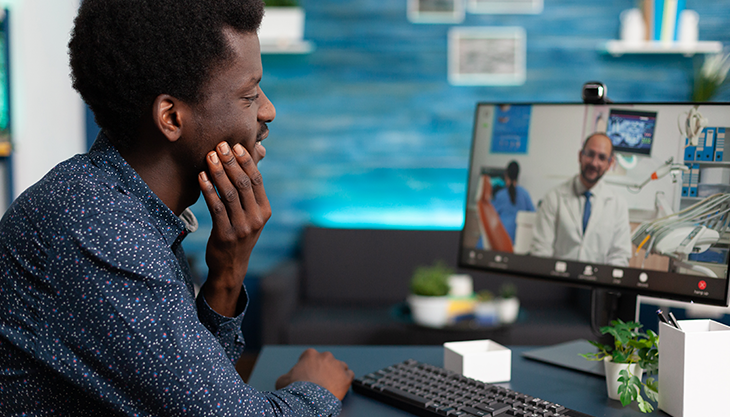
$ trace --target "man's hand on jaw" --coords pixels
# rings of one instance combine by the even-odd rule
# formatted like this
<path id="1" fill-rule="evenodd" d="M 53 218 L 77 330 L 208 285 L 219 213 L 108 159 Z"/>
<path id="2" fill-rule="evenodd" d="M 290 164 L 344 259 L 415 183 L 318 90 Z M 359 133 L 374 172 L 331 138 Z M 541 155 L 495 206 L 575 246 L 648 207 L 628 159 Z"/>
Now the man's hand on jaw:
<path id="1" fill-rule="evenodd" d="M 206 262 L 209 268 L 208 277 L 202 289 L 208 305 L 221 315 L 232 317 L 238 313 L 236 309 L 243 281 L 246 274 L 251 253 L 265 224 L 271 216 L 271 210 L 264 188 L 261 175 L 249 152 L 238 143 L 231 149 L 226 142 L 221 142 L 216 149 L 207 155 L 208 173 L 200 172 L 198 179 L 202 193 L 212 217 L 213 226 L 206 250 Z"/>

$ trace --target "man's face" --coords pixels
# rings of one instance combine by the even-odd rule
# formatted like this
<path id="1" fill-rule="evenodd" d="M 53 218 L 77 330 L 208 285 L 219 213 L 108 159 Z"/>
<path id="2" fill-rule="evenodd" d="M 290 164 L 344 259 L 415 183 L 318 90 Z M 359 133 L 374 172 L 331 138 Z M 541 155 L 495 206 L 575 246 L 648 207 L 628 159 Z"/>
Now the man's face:
<path id="1" fill-rule="evenodd" d="M 220 142 L 225 141 L 232 147 L 236 144 L 241 144 L 252 156 L 256 163 L 263 159 L 266 152 L 260 142 L 268 136 L 268 128 L 266 124 L 274 119 L 276 114 L 274 106 L 264 94 L 259 85 L 262 75 L 259 41 L 256 33 L 240 33 L 225 29 L 224 33 L 229 41 L 232 54 L 227 65 L 212 72 L 211 78 L 203 88 L 204 97 L 198 105 L 194 106 L 195 137 L 191 146 L 197 173 L 205 169 L 205 155 L 214 149 Z"/>
<path id="2" fill-rule="evenodd" d="M 603 135 L 593 135 L 586 143 L 583 149 L 579 153 L 579 157 L 581 176 L 581 180 L 586 187 L 590 188 L 598 182 L 613 163 L 613 159 L 611 155 L 612 147 L 610 139 Z"/>

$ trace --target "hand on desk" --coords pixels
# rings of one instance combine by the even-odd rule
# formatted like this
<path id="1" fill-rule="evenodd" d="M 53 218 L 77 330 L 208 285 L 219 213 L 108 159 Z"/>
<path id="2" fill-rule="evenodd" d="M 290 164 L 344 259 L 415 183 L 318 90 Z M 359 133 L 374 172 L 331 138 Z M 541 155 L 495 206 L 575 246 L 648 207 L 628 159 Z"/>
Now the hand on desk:
<path id="1" fill-rule="evenodd" d="M 328 390 L 339 399 L 342 400 L 349 389 L 354 377 L 354 372 L 348 368 L 347 364 L 337 359 L 329 352 L 319 352 L 311 348 L 304 351 L 300 357 L 296 365 L 287 373 L 278 378 L 276 385 L 276 389 L 280 389 L 296 381 L 306 381 L 315 383 L 323 387 Z"/>

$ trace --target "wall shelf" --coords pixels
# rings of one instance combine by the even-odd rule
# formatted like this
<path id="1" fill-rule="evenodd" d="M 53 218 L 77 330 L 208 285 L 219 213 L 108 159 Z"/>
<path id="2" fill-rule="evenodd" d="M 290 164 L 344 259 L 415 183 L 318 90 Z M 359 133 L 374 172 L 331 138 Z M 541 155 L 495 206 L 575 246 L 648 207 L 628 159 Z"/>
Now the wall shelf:
<path id="1" fill-rule="evenodd" d="M 681 54 L 686 57 L 690 57 L 696 54 L 711 54 L 720 53 L 723 48 L 722 42 L 716 41 L 699 41 L 691 44 L 674 42 L 672 43 L 666 43 L 659 41 L 655 41 L 640 43 L 631 43 L 618 40 L 612 40 L 605 43 L 601 49 L 614 56 L 620 56 L 624 54 Z"/>
<path id="2" fill-rule="evenodd" d="M 725 167 L 730 168 L 730 162 L 728 161 L 706 161 L 696 160 L 693 160 L 689 161 L 685 161 L 685 163 L 696 163 L 702 165 L 706 167 Z"/>
<path id="3" fill-rule="evenodd" d="M 313 42 L 307 41 L 284 41 L 282 42 L 261 42 L 260 46 L 261 48 L 261 54 L 310 54 L 315 48 Z"/>

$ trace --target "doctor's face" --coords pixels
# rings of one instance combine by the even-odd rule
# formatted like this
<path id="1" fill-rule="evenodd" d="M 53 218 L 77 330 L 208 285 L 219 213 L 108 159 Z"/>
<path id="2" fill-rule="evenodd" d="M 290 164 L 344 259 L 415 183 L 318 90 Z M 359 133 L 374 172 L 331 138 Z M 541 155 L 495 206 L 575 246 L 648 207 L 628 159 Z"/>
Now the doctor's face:
<path id="1" fill-rule="evenodd" d="M 612 152 L 613 148 L 611 140 L 606 136 L 601 134 L 597 134 L 590 137 L 585 144 L 584 148 L 579 152 L 580 174 L 583 185 L 590 188 L 597 183 L 611 166 L 613 162 Z"/>

